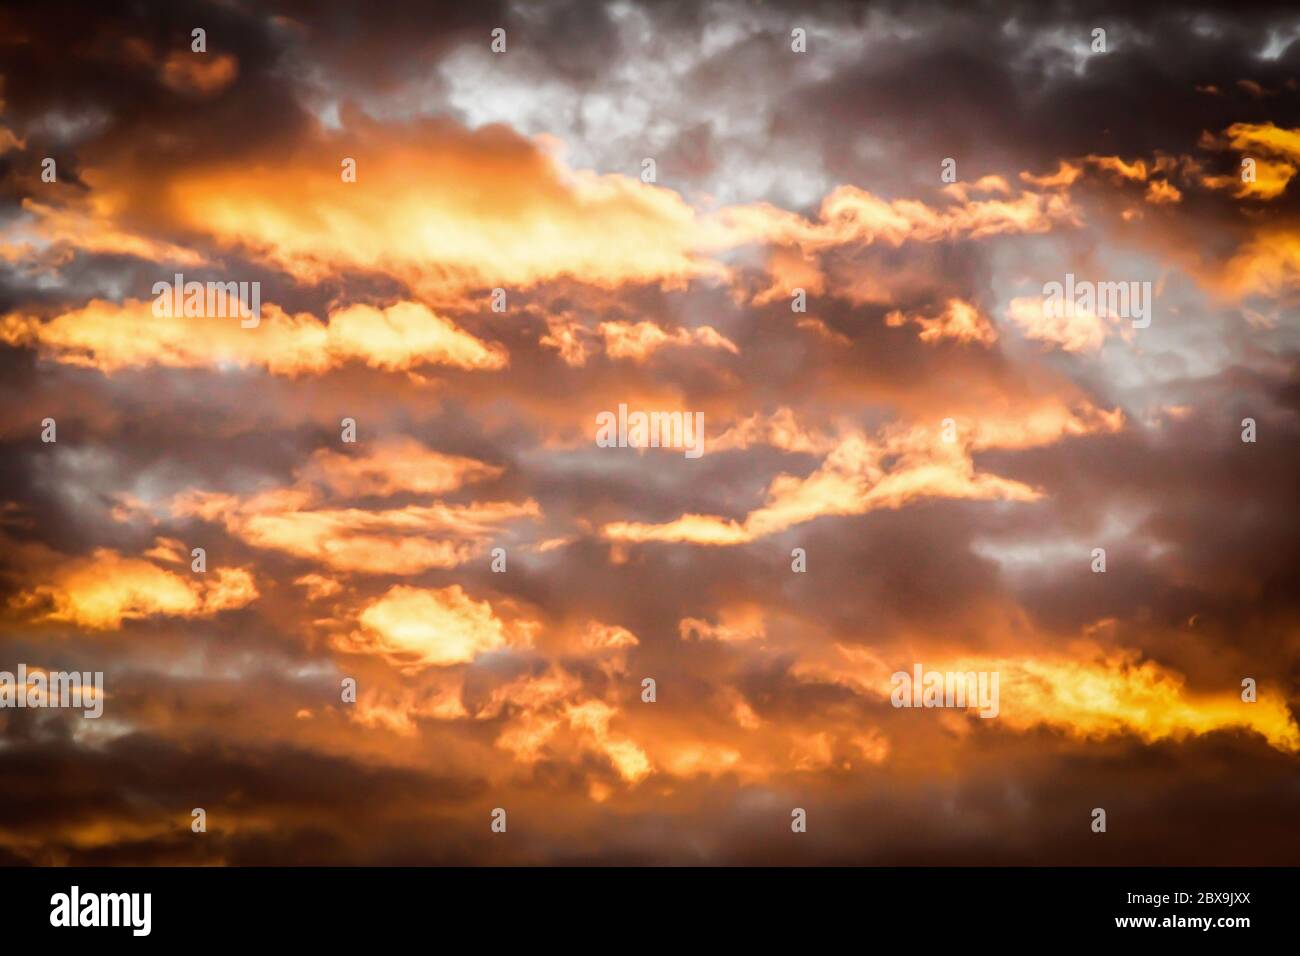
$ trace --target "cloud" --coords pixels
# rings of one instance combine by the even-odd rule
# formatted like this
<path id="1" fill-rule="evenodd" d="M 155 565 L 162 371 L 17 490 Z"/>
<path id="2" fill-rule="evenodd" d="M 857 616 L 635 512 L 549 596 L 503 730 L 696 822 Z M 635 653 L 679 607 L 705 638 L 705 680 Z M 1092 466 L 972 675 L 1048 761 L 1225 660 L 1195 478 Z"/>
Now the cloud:
<path id="1" fill-rule="evenodd" d="M 295 473 L 295 483 L 242 496 L 227 493 L 192 490 L 177 496 L 168 504 L 172 516 L 195 517 L 223 525 L 227 531 L 254 547 L 279 551 L 341 572 L 410 575 L 432 568 L 453 568 L 482 553 L 487 539 L 503 524 L 541 517 L 536 501 L 409 504 L 398 507 L 339 506 L 330 503 L 357 497 L 388 497 L 401 493 L 429 495 L 453 491 L 467 484 L 500 476 L 502 469 L 466 457 L 441 454 L 406 438 L 382 438 L 363 451 L 350 455 L 328 449 L 317 449 Z"/>
<path id="2" fill-rule="evenodd" d="M 1202 178 L 1203 185 L 1213 189 L 1231 189 L 1237 197 L 1271 200 L 1281 196 L 1300 165 L 1300 129 L 1286 129 L 1269 122 L 1260 124 L 1236 123 L 1228 128 L 1221 137 L 1205 136 L 1201 144 L 1210 148 L 1230 149 L 1254 161 L 1254 178 L 1247 181 L 1242 170 L 1219 176 L 1207 175 Z"/>
<path id="3" fill-rule="evenodd" d="M 336 580 L 317 574 L 306 574 L 295 579 L 294 583 L 307 589 L 308 599 L 314 601 L 325 599 L 338 594 L 342 589 L 342 585 Z"/>
<path id="4" fill-rule="evenodd" d="M 1145 198 L 1146 202 L 1157 205 L 1181 202 L 1182 194 L 1176 187 L 1164 180 L 1154 180 L 1149 183 Z"/>
<path id="5" fill-rule="evenodd" d="M 1005 315 L 1027 338 L 1055 345 L 1068 352 L 1095 352 L 1100 349 L 1111 330 L 1111 324 L 1093 312 L 1074 303 L 1067 309 L 1048 309 L 1045 297 L 1030 297 L 1012 298 Z"/>
<path id="6" fill-rule="evenodd" d="M 1082 174 L 1082 167 L 1064 160 L 1059 160 L 1056 172 L 1044 175 L 1035 175 L 1025 171 L 1020 172 L 1020 177 L 1023 181 L 1044 189 L 1069 188 Z"/>
<path id="7" fill-rule="evenodd" d="M 1293 293 L 1300 285 L 1300 239 L 1293 230 L 1263 227 L 1255 237 L 1241 247 L 1224 266 L 1217 278 L 1224 290 L 1235 296 L 1252 296 L 1281 297 Z"/>
<path id="8" fill-rule="evenodd" d="M 1147 163 L 1141 158 L 1128 162 L 1117 156 L 1088 155 L 1084 158 L 1084 162 L 1093 165 L 1121 181 L 1146 182 L 1148 177 Z"/>
<path id="9" fill-rule="evenodd" d="M 849 434 L 834 447 L 815 471 L 803 479 L 783 473 L 770 483 L 764 505 L 740 521 L 691 513 L 666 523 L 612 522 L 601 528 L 606 539 L 619 542 L 680 542 L 724 546 L 742 544 L 824 516 L 862 514 L 881 508 L 897 509 L 921 498 L 1027 501 L 1039 499 L 1041 492 L 1023 483 L 978 471 L 970 455 L 973 450 L 998 447 L 1019 448 L 1051 443 L 1063 437 L 1118 429 L 1123 421 L 1122 413 L 1108 414 L 1088 407 L 1076 412 L 1050 402 L 1026 411 L 1024 418 L 1006 419 L 989 416 L 953 424 L 964 438 L 949 444 L 929 428 L 889 429 L 876 438 Z"/>
<path id="10" fill-rule="evenodd" d="M 12 603 L 19 609 L 43 620 L 102 630 L 119 630 L 124 621 L 153 617 L 196 618 L 210 617 L 222 611 L 241 608 L 256 600 L 259 594 L 250 571 L 242 568 L 216 568 L 209 572 L 182 576 L 143 559 L 128 557 L 109 549 L 96 549 L 89 557 L 70 560 L 54 568 L 47 581 L 19 593 Z"/>
<path id="11" fill-rule="evenodd" d="M 849 436 L 827 455 L 820 467 L 805 479 L 781 474 L 770 484 L 765 505 L 737 521 L 692 513 L 665 524 L 611 522 L 601 532 L 612 541 L 666 541 L 716 545 L 739 545 L 824 516 L 863 514 L 878 508 L 897 508 L 919 498 L 932 497 L 1033 501 L 1039 494 L 1024 484 L 977 472 L 970 460 L 959 453 L 912 451 L 906 461 L 887 471 L 881 463 L 888 453 L 886 447 L 859 436 Z"/>
<path id="12" fill-rule="evenodd" d="M 177 51 L 170 54 L 162 65 L 160 73 L 163 83 L 177 92 L 200 98 L 214 97 L 232 83 L 238 74 L 238 62 L 236 58 L 224 53 L 209 55 Z"/>
<path id="13" fill-rule="evenodd" d="M 176 368 L 261 368 L 272 374 L 288 376 L 319 375 L 353 362 L 388 371 L 408 371 L 434 364 L 470 370 L 499 370 L 509 361 L 503 348 L 481 341 L 419 303 L 403 302 L 382 309 L 358 304 L 333 311 L 325 323 L 306 313 L 288 315 L 274 305 L 264 306 L 260 324 L 244 329 L 238 317 L 161 317 L 153 315 L 153 303 L 129 299 L 119 305 L 99 299 L 45 322 L 36 316 L 11 313 L 0 320 L 0 341 L 19 346 L 33 346 L 53 361 L 111 372 L 152 365 Z"/>
<path id="14" fill-rule="evenodd" d="M 203 234 L 310 282 L 338 268 L 382 272 L 429 291 L 483 287 L 519 288 L 570 275 L 607 287 L 627 281 L 662 281 L 671 285 L 719 270 L 696 253 L 696 213 L 676 194 L 626 177 L 566 169 L 538 146 L 498 125 L 470 132 L 443 120 L 387 125 L 350 113 L 347 134 L 318 131 L 314 142 L 301 143 L 291 154 L 183 171 L 164 185 L 177 226 Z M 357 161 L 356 182 L 343 182 L 340 164 L 345 157 Z"/>
<path id="15" fill-rule="evenodd" d="M 737 346 L 711 326 L 703 326 L 693 329 L 680 328 L 668 331 L 649 319 L 637 322 L 603 321 L 593 330 L 569 315 L 546 317 L 547 331 L 539 340 L 539 345 L 555 349 L 569 367 L 584 367 L 592 353 L 602 350 L 609 358 L 643 364 L 661 350 L 690 348 L 715 349 L 734 354 L 740 353 Z"/>
<path id="16" fill-rule="evenodd" d="M 1021 734 L 1046 725 L 1079 739 L 1096 740 L 1127 733 L 1149 743 L 1229 730 L 1244 730 L 1259 734 L 1274 748 L 1289 752 L 1300 751 L 1300 728 L 1284 702 L 1276 698 L 1249 703 L 1242 701 L 1238 685 L 1216 693 L 1189 690 L 1185 678 L 1151 660 L 1143 661 L 1131 649 L 1103 653 L 1093 646 L 1079 645 L 1076 656 L 1028 654 L 1016 657 L 937 657 L 923 662 L 926 671 L 998 673 L 1000 702 L 996 725 Z M 845 683 L 858 691 L 888 699 L 891 692 L 890 669 L 875 653 L 859 647 L 837 646 L 839 662 L 796 668 L 803 677 Z"/>
<path id="17" fill-rule="evenodd" d="M 338 269 L 391 275 L 426 298 L 462 302 L 469 289 L 523 289 L 570 276 L 603 289 L 646 282 L 679 289 L 693 280 L 727 281 L 734 269 L 723 259 L 734 250 L 754 245 L 797 246 L 805 257 L 836 248 L 1042 233 L 1080 221 L 1066 194 L 1028 192 L 978 200 L 950 195 L 942 207 L 914 199 L 887 200 L 856 186 L 842 185 L 825 196 L 813 220 L 762 202 L 699 210 L 677 191 L 628 177 L 566 167 L 548 140 L 528 141 L 497 125 L 469 131 L 441 119 L 389 125 L 350 111 L 345 134 L 322 128 L 289 151 L 225 164 L 216 162 L 170 171 L 90 167 L 84 177 L 96 183 L 98 216 L 61 235 L 76 248 L 106 248 L 128 220 L 171 233 L 184 233 L 314 284 Z M 33 205 L 34 229 L 49 233 L 63 210 Z M 356 182 L 344 182 L 340 169 L 319 160 L 328 155 L 358 162 Z M 727 349 L 721 335 L 695 332 L 694 342 Z M 984 177 L 981 189 L 1010 192 L 1000 177 Z"/>
<path id="18" fill-rule="evenodd" d="M 642 321 L 637 323 L 613 322 L 602 322 L 599 327 L 600 334 L 604 337 L 606 353 L 613 358 L 627 358 L 637 362 L 643 362 L 660 349 L 667 347 L 688 347 L 694 345 L 722 350 L 736 355 L 739 351 L 735 344 L 707 325 L 693 330 L 679 329 L 670 335 L 652 322 Z"/>
<path id="19" fill-rule="evenodd" d="M 883 243 L 896 247 L 908 242 L 934 242 L 964 238 L 976 240 L 1002 235 L 1045 233 L 1058 226 L 1078 225 L 1077 212 L 1065 195 L 1024 192 L 1012 199 L 959 200 L 939 208 L 914 199 L 886 200 L 858 186 L 840 186 L 823 199 L 816 221 L 764 204 L 724 208 L 717 216 L 727 229 L 731 243 L 766 242 L 798 246 L 806 254 L 838 246 Z"/>
<path id="20" fill-rule="evenodd" d="M 202 266 L 208 261 L 203 253 L 188 247 L 150 236 L 144 231 L 119 223 L 120 212 L 112 202 L 97 196 L 94 200 L 70 201 L 58 206 L 30 198 L 22 200 L 23 217 L 0 238 L 0 255 L 7 259 L 34 262 L 43 272 L 55 274 L 76 252 L 100 255 L 129 255 L 147 261 L 187 266 Z"/>
<path id="21" fill-rule="evenodd" d="M 684 618 L 679 623 L 679 633 L 682 640 L 713 640 L 725 642 L 746 641 L 761 639 L 765 632 L 761 609 L 756 607 L 728 608 L 723 614 L 723 622 L 715 624 L 697 618 Z"/>
<path id="22" fill-rule="evenodd" d="M 366 606 L 358 616 L 359 629 L 334 641 L 344 652 L 375 654 L 401 668 L 444 667 L 471 662 L 481 655 L 512 646 L 512 637 L 487 601 L 473 601 L 458 584 L 440 589 L 425 589 L 395 584 L 380 598 Z"/>
<path id="23" fill-rule="evenodd" d="M 892 327 L 901 327 L 909 321 L 919 326 L 918 338 L 923 342 L 932 343 L 947 339 L 963 342 L 991 345 L 997 341 L 997 332 L 987 318 L 973 305 L 958 299 L 950 299 L 939 314 L 933 317 L 921 315 L 906 316 L 900 311 L 895 310 L 886 316 L 886 324 Z"/>
<path id="24" fill-rule="evenodd" d="M 567 673 L 561 671 L 536 678 L 525 678 L 505 686 L 494 696 L 493 706 L 510 708 L 513 716 L 496 741 L 497 747 L 510 753 L 515 761 L 525 766 L 560 760 L 580 765 L 593 753 L 606 759 L 620 781 L 634 786 L 653 772 L 654 766 L 649 756 L 634 739 L 610 727 L 621 711 L 608 702 L 594 698 L 580 699 L 579 684 Z M 588 794 L 594 802 L 603 802 L 611 794 L 611 788 L 598 779 L 588 782 Z"/>
<path id="25" fill-rule="evenodd" d="M 614 649 L 614 650 L 637 646 L 641 643 L 632 632 L 620 626 L 603 624 L 599 622 L 593 621 L 588 623 L 582 638 L 582 643 L 585 648 L 598 651 Z"/>
<path id="26" fill-rule="evenodd" d="M 439 494 L 455 490 L 465 485 L 499 477 L 504 470 L 470 458 L 445 454 L 428 448 L 410 438 L 397 437 L 380 440 L 351 455 L 327 448 L 314 451 L 297 476 L 305 484 L 318 484 L 334 494 L 345 497 L 374 496 L 389 496 L 402 492 L 421 494 Z"/>
<path id="27" fill-rule="evenodd" d="M 480 554 L 493 529 L 504 523 L 541 514 L 535 502 L 485 502 L 461 506 L 438 503 L 379 510 L 356 508 L 303 507 L 303 500 L 271 493 L 244 500 L 220 493 L 195 493 L 175 502 L 172 512 L 178 516 L 194 516 L 223 524 L 229 532 L 254 547 L 279 551 L 304 559 L 315 560 L 336 571 L 378 574 L 412 575 L 431 568 L 453 568 Z"/>
<path id="28" fill-rule="evenodd" d="M 1300 549 L 1294 495 L 1300 401 L 1293 300 L 1300 283 L 1294 186 L 1294 47 L 1260 54 L 1265 34 L 1290 35 L 1283 5 L 1261 8 L 1247 27 L 1204 5 L 1116 12 L 1109 37 L 1163 37 L 1160 69 L 1131 42 L 1090 57 L 1088 14 L 1064 5 L 800 7 L 809 55 L 789 54 L 791 5 L 435 5 L 375 0 L 364 31 L 347 30 L 338 4 L 205 7 L 210 53 L 198 57 L 144 5 L 0 11 L 0 208 L 0 592 L 7 659 L 118 675 L 102 722 L 51 711 L 0 715 L 0 862 L 47 865 L 980 863 L 1235 864 L 1293 860 Z M 1024 304 L 1047 277 L 1117 273 L 1157 287 L 1163 317 L 1144 330 L 1087 312 L 1058 320 Z M 701 460 L 592 447 L 592 414 L 621 405 L 702 412 L 710 433 Z M 1000 670 L 1000 716 L 894 710 L 888 676 L 913 665 Z M 153 317 L 150 287 L 183 271 L 187 279 L 260 281 L 262 320 Z M 1082 838 L 1075 808 L 1123 788 L 1126 824 L 1102 844 Z M 795 847 L 769 838 L 794 793 L 814 824 Z M 524 840 L 486 840 L 484 808 L 501 805 Z M 184 809 L 195 805 L 224 822 L 195 842 Z M 510 55 L 492 56 L 485 39 L 496 25 L 510 30 Z M 1259 702 L 1239 700 L 1242 676 L 1259 678 Z M 964 180 L 943 183 L 941 158 L 955 157 Z M 193 545 L 206 547 L 211 571 L 190 571 Z M 1107 549 L 1108 574 L 1090 572 L 1091 548 Z M 357 420 L 357 443 L 338 441 L 341 418 Z M 357 701 L 340 700 L 340 678 L 357 679 Z M 93 43 L 69 41 L 70 14 Z"/>
<path id="29" fill-rule="evenodd" d="M 756 445 L 765 444 L 785 451 L 818 454 L 826 454 L 836 446 L 838 440 L 833 436 L 816 433 L 800 424 L 794 411 L 788 407 L 781 407 L 768 416 L 758 412 L 732 425 L 716 438 L 710 441 L 711 451 L 742 450 Z"/>

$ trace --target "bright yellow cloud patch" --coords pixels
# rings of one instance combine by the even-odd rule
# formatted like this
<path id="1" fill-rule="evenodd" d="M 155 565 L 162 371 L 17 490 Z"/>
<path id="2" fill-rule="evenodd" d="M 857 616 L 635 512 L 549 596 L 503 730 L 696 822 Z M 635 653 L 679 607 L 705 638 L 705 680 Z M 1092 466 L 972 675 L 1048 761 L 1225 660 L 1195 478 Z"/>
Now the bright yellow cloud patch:
<path id="1" fill-rule="evenodd" d="M 209 572 L 186 574 L 170 571 L 143 559 L 127 557 L 108 549 L 97 549 L 89 558 L 73 560 L 56 568 L 51 580 L 20 593 L 14 603 L 21 608 L 37 611 L 42 619 L 97 629 L 119 629 L 123 621 L 158 616 L 191 618 L 211 616 L 221 611 L 245 606 L 259 597 L 252 575 L 242 568 L 218 568 Z"/>
<path id="2" fill-rule="evenodd" d="M 306 313 L 288 315 L 273 304 L 263 306 L 260 324 L 245 329 L 238 318 L 154 316 L 153 302 L 129 299 L 119 305 L 99 299 L 45 321 L 35 316 L 12 313 L 0 319 L 0 341 L 14 346 L 34 345 L 43 356 L 62 363 L 98 369 L 109 374 L 127 368 L 155 365 L 178 368 L 259 368 L 280 376 L 319 375 L 353 362 L 388 371 L 407 371 L 426 365 L 441 365 L 470 370 L 497 370 L 509 363 L 505 349 L 482 341 L 420 304 L 405 301 L 382 309 L 360 304 L 332 312 L 325 323 Z"/>

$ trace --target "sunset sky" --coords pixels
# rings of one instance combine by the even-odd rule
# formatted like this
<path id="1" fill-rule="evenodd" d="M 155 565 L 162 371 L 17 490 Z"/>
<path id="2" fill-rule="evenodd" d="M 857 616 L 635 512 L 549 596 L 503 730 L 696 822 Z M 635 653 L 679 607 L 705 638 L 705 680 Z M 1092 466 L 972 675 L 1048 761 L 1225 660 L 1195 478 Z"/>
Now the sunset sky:
<path id="1" fill-rule="evenodd" d="M 0 13 L 0 668 L 104 672 L 104 712 L 0 709 L 0 864 L 1295 864 L 1300 856 L 1300 104 L 1300 13 L 1287 2 L 1224 12 L 1194 4 L 667 3 L 182 2 L 7 4 Z M 1000 712 L 892 706 L 891 674 L 914 668 L 1000 675 Z M 597 445 L 597 417 L 620 409 L 703 414 L 703 452 Z M 260 317 L 157 315 L 154 284 L 184 281 L 260 283 Z M 1051 312 L 1045 287 L 1070 282 L 1150 284 L 1149 324 L 1099 308 Z"/>

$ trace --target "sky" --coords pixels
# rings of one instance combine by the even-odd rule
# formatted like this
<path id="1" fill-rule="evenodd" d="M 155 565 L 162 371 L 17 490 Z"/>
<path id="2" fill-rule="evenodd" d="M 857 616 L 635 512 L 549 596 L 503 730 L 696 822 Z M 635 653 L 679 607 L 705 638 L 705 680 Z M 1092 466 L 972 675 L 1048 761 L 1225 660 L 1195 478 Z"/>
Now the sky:
<path id="1" fill-rule="evenodd" d="M 103 673 L 101 717 L 70 708 L 0 708 L 0 865 L 511 864 L 843 865 L 1295 864 L 1300 787 L 1300 320 L 1300 13 L 1288 3 L 1221 9 L 1196 3 L 668 3 L 179 2 L 7 4 L 0 13 L 0 671 Z M 997 677 L 996 714 L 967 706 L 899 706 L 898 677 L 916 670 Z M 703 423 L 653 446 L 606 427 L 622 410 Z M 185 283 L 244 283 L 238 300 L 223 290 L 171 311 Z"/>

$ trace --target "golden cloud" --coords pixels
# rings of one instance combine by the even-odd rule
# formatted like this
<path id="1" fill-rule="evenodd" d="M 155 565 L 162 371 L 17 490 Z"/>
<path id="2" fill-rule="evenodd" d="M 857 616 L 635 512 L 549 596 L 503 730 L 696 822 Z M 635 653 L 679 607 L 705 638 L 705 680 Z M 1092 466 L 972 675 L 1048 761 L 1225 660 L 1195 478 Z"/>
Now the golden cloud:
<path id="1" fill-rule="evenodd" d="M 504 470 L 470 458 L 444 454 L 428 448 L 408 437 L 382 439 L 357 454 L 346 454 L 330 449 L 318 449 L 296 473 L 301 482 L 318 484 L 335 494 L 347 497 L 370 496 L 388 496 L 401 492 L 436 494 L 452 491 L 468 484 L 498 477 Z"/>
<path id="2" fill-rule="evenodd" d="M 153 303 L 129 299 L 119 305 L 99 299 L 45 322 L 34 316 L 8 314 L 0 322 L 0 340 L 12 346 L 36 346 L 43 356 L 62 363 L 98 369 L 108 374 L 129 367 L 156 365 L 181 368 L 252 367 L 287 376 L 320 374 L 353 361 L 387 371 L 404 371 L 428 364 L 475 370 L 504 368 L 508 361 L 504 348 L 483 342 L 419 303 L 403 302 L 381 309 L 359 304 L 332 312 L 325 324 L 308 314 L 288 315 L 274 305 L 263 306 L 261 322 L 256 327 L 242 328 L 240 318 L 163 316 L 153 315 Z"/>
<path id="3" fill-rule="evenodd" d="M 595 651 L 616 650 L 638 646 L 640 642 L 632 632 L 621 626 L 604 624 L 597 621 L 589 621 L 583 633 L 581 642 L 584 649 Z"/>
<path id="4" fill-rule="evenodd" d="M 567 314 L 547 316 L 547 331 L 539 340 L 539 345 L 557 350 L 562 360 L 571 367 L 583 367 L 591 355 L 602 347 L 606 355 L 615 359 L 628 359 L 642 365 L 661 349 L 698 347 L 717 349 L 738 354 L 737 346 L 710 326 L 669 331 L 648 320 L 636 322 L 608 321 L 600 323 L 594 333 L 580 321 Z"/>
<path id="5" fill-rule="evenodd" d="M 458 584 L 440 589 L 424 589 L 395 584 L 381 597 L 367 605 L 358 616 L 359 629 L 334 639 L 335 646 L 346 652 L 379 655 L 395 666 L 410 670 L 470 663 L 480 655 L 513 646 L 527 646 L 527 632 L 519 629 L 509 630 L 495 614 L 489 602 L 472 600 Z"/>
<path id="6" fill-rule="evenodd" d="M 0 243 L 0 257 L 10 261 L 31 261 L 43 255 L 46 261 L 62 265 L 74 251 L 105 255 L 129 255 L 155 263 L 172 263 L 183 266 L 199 266 L 206 262 L 205 257 L 192 249 L 150 237 L 122 223 L 121 199 L 93 190 L 87 198 L 67 201 L 61 207 L 26 198 L 22 201 L 23 219 L 5 231 L 5 237 Z"/>
<path id="7" fill-rule="evenodd" d="M 1222 290 L 1234 295 L 1257 295 L 1277 297 L 1300 288 L 1300 237 L 1293 229 L 1265 227 L 1233 255 L 1217 278 Z"/>
<path id="8" fill-rule="evenodd" d="M 846 245 L 867 245 L 880 242 L 897 247 L 906 242 L 934 242 L 959 239 L 980 239 L 1000 235 L 1047 232 L 1058 225 L 1077 225 L 1080 219 L 1066 195 L 1023 192 L 1013 199 L 970 200 L 937 207 L 913 199 L 885 200 L 860 187 L 840 186 L 823 199 L 816 222 L 767 204 L 722 208 L 716 217 L 725 229 L 726 245 L 766 242 L 797 247 L 808 253 Z"/>
<path id="9" fill-rule="evenodd" d="M 1149 184 L 1144 198 L 1146 202 L 1155 205 L 1172 204 L 1180 202 L 1182 198 L 1182 194 L 1180 190 L 1166 180 L 1152 180 Z"/>
<path id="10" fill-rule="evenodd" d="M 233 535 L 254 546 L 317 560 L 334 571 L 408 575 L 432 568 L 454 567 L 480 554 L 486 541 L 501 525 L 519 519 L 541 517 L 536 501 L 411 504 L 398 508 L 328 507 L 325 493 L 339 497 L 386 496 L 398 493 L 437 494 L 500 475 L 501 469 L 466 457 L 445 455 L 405 438 L 381 439 L 365 451 L 351 456 L 329 449 L 317 450 L 295 474 L 295 484 L 242 497 L 218 492 L 190 491 L 176 497 L 169 506 L 173 515 L 219 522 Z"/>
<path id="11" fill-rule="evenodd" d="M 1136 182 L 1145 182 L 1149 176 L 1146 162 L 1140 158 L 1128 163 L 1117 156 L 1089 155 L 1083 158 L 1085 162 L 1111 174 L 1121 180 Z"/>
<path id="12" fill-rule="evenodd" d="M 736 355 L 739 351 L 735 344 L 709 326 L 703 326 L 693 330 L 679 329 L 672 333 L 666 332 L 653 322 L 641 321 L 636 323 L 618 322 L 602 322 L 598 329 L 604 338 L 606 353 L 613 358 L 628 358 L 638 362 L 644 362 L 655 352 L 666 347 L 681 347 L 698 346 L 723 350 Z"/>
<path id="13" fill-rule="evenodd" d="M 1141 661 L 1133 651 L 1104 652 L 1080 644 L 1074 656 L 1031 654 L 1014 658 L 998 656 L 940 656 L 923 661 L 926 671 L 999 674 L 999 714 L 987 723 L 1022 733 L 1040 726 L 1049 726 L 1080 739 L 1097 739 L 1129 733 L 1147 742 L 1173 740 L 1225 730 L 1245 730 L 1259 734 L 1276 750 L 1300 752 L 1300 729 L 1284 700 L 1275 697 L 1244 703 L 1237 687 L 1214 693 L 1190 691 L 1183 677 L 1151 661 Z M 843 684 L 861 693 L 887 699 L 891 693 L 890 675 L 898 668 L 888 666 L 873 650 L 837 644 L 838 660 L 830 663 L 800 663 L 795 671 L 804 678 Z"/>
<path id="14" fill-rule="evenodd" d="M 765 636 L 765 629 L 762 608 L 752 605 L 723 608 L 720 621 L 716 624 L 698 618 L 684 618 L 679 623 L 679 635 L 682 640 L 721 641 L 727 643 L 760 640 Z"/>
<path id="15" fill-rule="evenodd" d="M 986 316 L 974 305 L 959 299 L 954 298 L 947 301 L 943 309 L 938 315 L 931 317 L 920 315 L 905 316 L 902 312 L 896 310 L 887 314 L 885 321 L 890 327 L 901 327 L 910 321 L 920 327 L 918 337 L 922 342 L 932 343 L 947 339 L 963 342 L 990 345 L 996 343 L 998 337 L 996 330 Z"/>
<path id="16" fill-rule="evenodd" d="M 813 432 L 799 423 L 792 409 L 783 406 L 767 416 L 757 412 L 727 428 L 720 436 L 709 443 L 712 451 L 739 450 L 758 445 L 766 445 L 790 452 L 799 452 L 825 455 L 838 444 L 838 440 L 833 436 Z"/>
<path id="17" fill-rule="evenodd" d="M 582 766 L 592 754 L 604 757 L 623 784 L 635 785 L 655 771 L 654 764 L 642 745 L 629 735 L 616 730 L 611 726 L 622 714 L 615 704 L 584 693 L 582 681 L 561 668 L 552 667 L 543 674 L 518 678 L 494 689 L 488 702 L 474 714 L 475 719 L 488 720 L 506 717 L 506 725 L 496 740 L 496 746 L 510 753 L 516 763 L 530 767 L 543 759 L 565 760 Z M 610 791 L 600 780 L 590 780 L 588 793 L 598 802 L 608 798 Z"/>
<path id="18" fill-rule="evenodd" d="M 56 568 L 50 581 L 19 593 L 12 601 L 20 609 L 37 612 L 42 620 L 71 623 L 78 626 L 103 630 L 119 630 L 123 621 L 158 616 L 189 618 L 211 617 L 221 611 L 243 607 L 259 597 L 252 575 L 243 568 L 221 568 L 185 577 L 143 559 L 124 556 L 113 550 L 100 548 L 89 557 L 67 561 Z"/>
<path id="19" fill-rule="evenodd" d="M 304 500 L 274 492 L 245 499 L 218 493 L 193 493 L 175 501 L 172 512 L 179 516 L 192 515 L 220 522 L 231 533 L 255 547 L 281 551 L 306 559 L 315 559 L 335 571 L 407 575 L 433 568 L 455 567 L 482 553 L 483 545 L 495 528 L 509 521 L 540 516 L 536 502 L 492 502 L 463 505 L 410 505 L 397 509 L 369 510 L 358 508 L 303 508 Z"/>
<path id="20" fill-rule="evenodd" d="M 237 247 L 308 281 L 341 269 L 376 271 L 398 276 L 418 288 L 525 287 L 569 275 L 602 287 L 641 280 L 679 284 L 695 276 L 720 271 L 695 253 L 695 211 L 676 194 L 627 177 L 569 170 L 536 145 L 497 125 L 470 132 L 444 121 L 391 127 L 352 113 L 344 133 L 321 132 L 292 155 L 269 157 L 257 164 L 220 164 L 180 173 L 164 187 L 179 225 Z M 356 161 L 356 182 L 343 182 L 340 162 L 346 157 Z"/>
<path id="21" fill-rule="evenodd" d="M 857 433 L 844 436 L 813 473 L 803 479 L 783 473 L 770 483 L 765 504 L 739 521 L 691 513 L 666 523 L 611 522 L 602 528 L 602 536 L 617 542 L 681 542 L 720 546 L 743 544 L 823 516 L 863 514 L 879 508 L 898 508 L 921 498 L 1026 501 L 1036 500 L 1041 494 L 1027 485 L 976 470 L 971 456 L 974 451 L 992 448 L 1017 449 L 1049 444 L 1065 437 L 1118 431 L 1124 423 L 1122 411 L 1105 412 L 1085 403 L 1072 410 L 1055 398 L 1025 405 L 1017 415 L 991 414 L 953 417 L 953 442 L 944 441 L 935 428 L 897 425 L 886 428 L 874 439 Z"/>
<path id="22" fill-rule="evenodd" d="M 1022 171 L 1019 175 L 1022 180 L 1039 188 L 1052 189 L 1067 189 L 1084 173 L 1080 166 L 1060 159 L 1056 173 L 1038 176 Z"/>
<path id="23" fill-rule="evenodd" d="M 951 240 L 1039 232 L 1080 221 L 1066 194 L 1025 191 L 1015 196 L 1001 177 L 987 177 L 964 189 L 1000 195 L 977 200 L 951 190 L 939 207 L 914 199 L 886 200 L 856 186 L 840 186 L 825 197 L 814 220 L 761 203 L 701 211 L 674 191 L 618 175 L 571 169 L 545 141 L 528 141 L 497 125 L 469 131 L 445 120 L 389 125 L 349 112 L 342 131 L 319 128 L 288 154 L 225 162 L 219 159 L 176 170 L 93 167 L 85 170 L 96 212 L 59 234 L 77 249 L 110 249 L 126 227 L 150 221 L 167 234 L 188 234 L 279 268 L 302 281 L 315 282 L 341 271 L 371 271 L 395 277 L 430 301 L 454 301 L 463 307 L 469 290 L 526 288 L 568 276 L 607 289 L 630 283 L 656 283 L 676 289 L 697 278 L 727 280 L 732 269 L 719 257 L 740 247 L 761 244 L 798 248 L 805 264 L 803 288 L 821 287 L 810 255 L 838 246 Z M 68 210 L 31 205 L 35 230 L 50 233 Z M 774 253 L 770 266 L 787 274 L 797 261 Z M 176 67 L 176 80 L 196 87 L 191 66 Z M 137 254 L 163 262 L 167 250 L 141 247 Z M 727 349 L 726 341 L 717 335 L 692 342 Z M 356 181 L 345 180 L 344 160 L 355 162 Z M 218 82 L 215 67 L 197 86 Z"/>
<path id="24" fill-rule="evenodd" d="M 1270 122 L 1262 124 L 1236 123 L 1225 130 L 1222 137 L 1204 136 L 1202 142 L 1205 147 L 1223 149 L 1230 148 L 1243 156 L 1254 160 L 1254 181 L 1246 181 L 1240 172 L 1219 176 L 1205 175 L 1201 184 L 1216 189 L 1232 189 L 1238 198 L 1273 199 L 1282 194 L 1300 166 L 1300 129 L 1291 130 L 1280 128 Z"/>
<path id="25" fill-rule="evenodd" d="M 1027 338 L 1055 345 L 1068 352 L 1096 352 L 1101 348 L 1111 328 L 1111 323 L 1100 317 L 1093 311 L 1075 305 L 1070 309 L 1047 309 L 1043 297 L 1015 297 L 1008 305 L 1006 316 Z"/>

